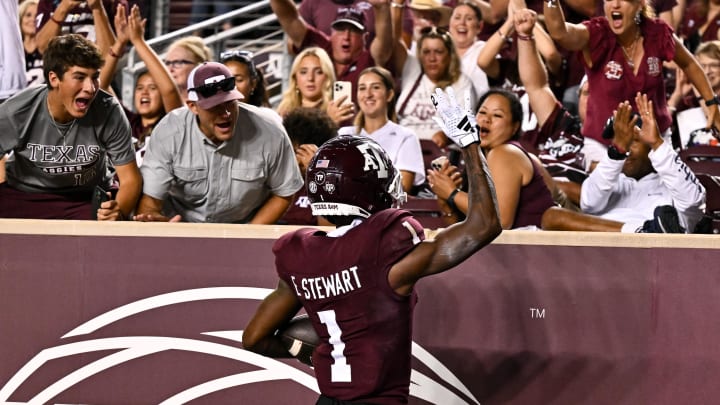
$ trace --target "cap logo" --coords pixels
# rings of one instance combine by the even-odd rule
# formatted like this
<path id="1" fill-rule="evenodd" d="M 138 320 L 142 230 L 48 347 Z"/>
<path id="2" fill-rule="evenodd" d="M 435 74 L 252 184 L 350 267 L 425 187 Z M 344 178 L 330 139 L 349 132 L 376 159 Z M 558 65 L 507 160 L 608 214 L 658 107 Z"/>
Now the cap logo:
<path id="1" fill-rule="evenodd" d="M 204 84 L 210 84 L 218 82 L 223 80 L 227 78 L 223 75 L 218 75 L 216 76 L 210 77 L 206 79 L 205 78 Z"/>

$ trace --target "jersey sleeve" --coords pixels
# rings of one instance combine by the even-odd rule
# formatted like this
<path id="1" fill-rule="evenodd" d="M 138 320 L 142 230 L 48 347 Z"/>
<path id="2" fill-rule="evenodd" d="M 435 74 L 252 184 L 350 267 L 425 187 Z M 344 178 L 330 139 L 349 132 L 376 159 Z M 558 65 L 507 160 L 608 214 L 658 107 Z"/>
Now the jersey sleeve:
<path id="1" fill-rule="evenodd" d="M 382 235 L 376 243 L 378 263 L 392 264 L 398 261 L 425 239 L 424 229 L 417 219 L 414 218 L 409 212 L 395 209 L 388 209 L 375 214 L 371 219 L 375 223 L 384 229 L 378 234 Z"/>

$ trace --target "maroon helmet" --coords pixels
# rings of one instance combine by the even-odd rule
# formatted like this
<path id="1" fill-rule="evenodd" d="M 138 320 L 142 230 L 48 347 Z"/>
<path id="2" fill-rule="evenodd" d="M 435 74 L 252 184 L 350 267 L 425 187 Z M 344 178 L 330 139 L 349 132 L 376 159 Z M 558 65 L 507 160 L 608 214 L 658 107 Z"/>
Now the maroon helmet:
<path id="1" fill-rule="evenodd" d="M 340 135 L 327 141 L 318 149 L 310 163 L 306 176 L 307 191 L 313 215 L 320 216 L 357 216 L 367 218 L 373 213 L 392 207 L 394 202 L 402 205 L 406 196 L 402 189 L 400 174 L 394 167 L 390 159 L 381 146 L 368 137 L 351 135 Z"/>

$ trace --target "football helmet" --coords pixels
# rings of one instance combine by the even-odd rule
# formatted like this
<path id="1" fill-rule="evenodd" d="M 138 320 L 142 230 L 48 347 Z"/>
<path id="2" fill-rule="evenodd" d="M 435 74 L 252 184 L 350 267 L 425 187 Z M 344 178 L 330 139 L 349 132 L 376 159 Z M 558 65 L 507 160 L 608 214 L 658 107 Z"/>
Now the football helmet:
<path id="1" fill-rule="evenodd" d="M 392 207 L 394 202 L 398 206 L 405 202 L 406 196 L 402 188 L 400 173 L 394 167 L 391 160 L 381 146 L 368 137 L 352 135 L 338 135 L 319 147 L 309 165 L 306 175 L 307 194 L 311 204 L 312 214 L 318 216 L 357 216 L 365 218 L 376 212 Z"/>

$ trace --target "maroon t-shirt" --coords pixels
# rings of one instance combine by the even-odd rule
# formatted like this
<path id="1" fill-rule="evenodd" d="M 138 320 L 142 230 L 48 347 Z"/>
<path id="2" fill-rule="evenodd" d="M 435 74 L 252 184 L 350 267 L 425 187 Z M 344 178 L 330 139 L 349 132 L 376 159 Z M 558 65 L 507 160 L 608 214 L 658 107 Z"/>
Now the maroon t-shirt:
<path id="1" fill-rule="evenodd" d="M 602 130 L 607 120 L 621 101 L 628 101 L 636 112 L 635 97 L 637 92 L 645 93 L 653 103 L 656 119 L 661 133 L 671 126 L 672 120 L 667 108 L 665 85 L 662 64 L 674 58 L 675 46 L 672 28 L 663 21 L 656 19 L 644 19 L 641 25 L 644 53 L 637 75 L 633 75 L 632 68 L 628 65 L 621 46 L 617 41 L 605 17 L 596 17 L 583 23 L 588 27 L 590 37 L 588 46 L 591 51 L 592 68 L 585 65 L 590 95 L 587 108 L 587 115 L 582 131 L 584 136 L 609 146 L 610 140 L 602 139 Z M 580 59 L 585 63 L 581 53 Z"/>
<path id="2" fill-rule="evenodd" d="M 387 281 L 391 266 L 415 248 L 424 238 L 423 227 L 406 210 L 388 209 L 375 214 L 339 237 L 329 237 L 325 232 L 305 228 L 283 235 L 273 246 L 278 274 L 296 293 L 310 317 L 321 340 L 313 355 L 314 368 L 320 390 L 323 395 L 341 400 L 378 404 L 404 404 L 408 402 L 411 365 L 412 319 L 413 309 L 417 299 L 416 295 L 402 296 L 395 293 Z"/>

